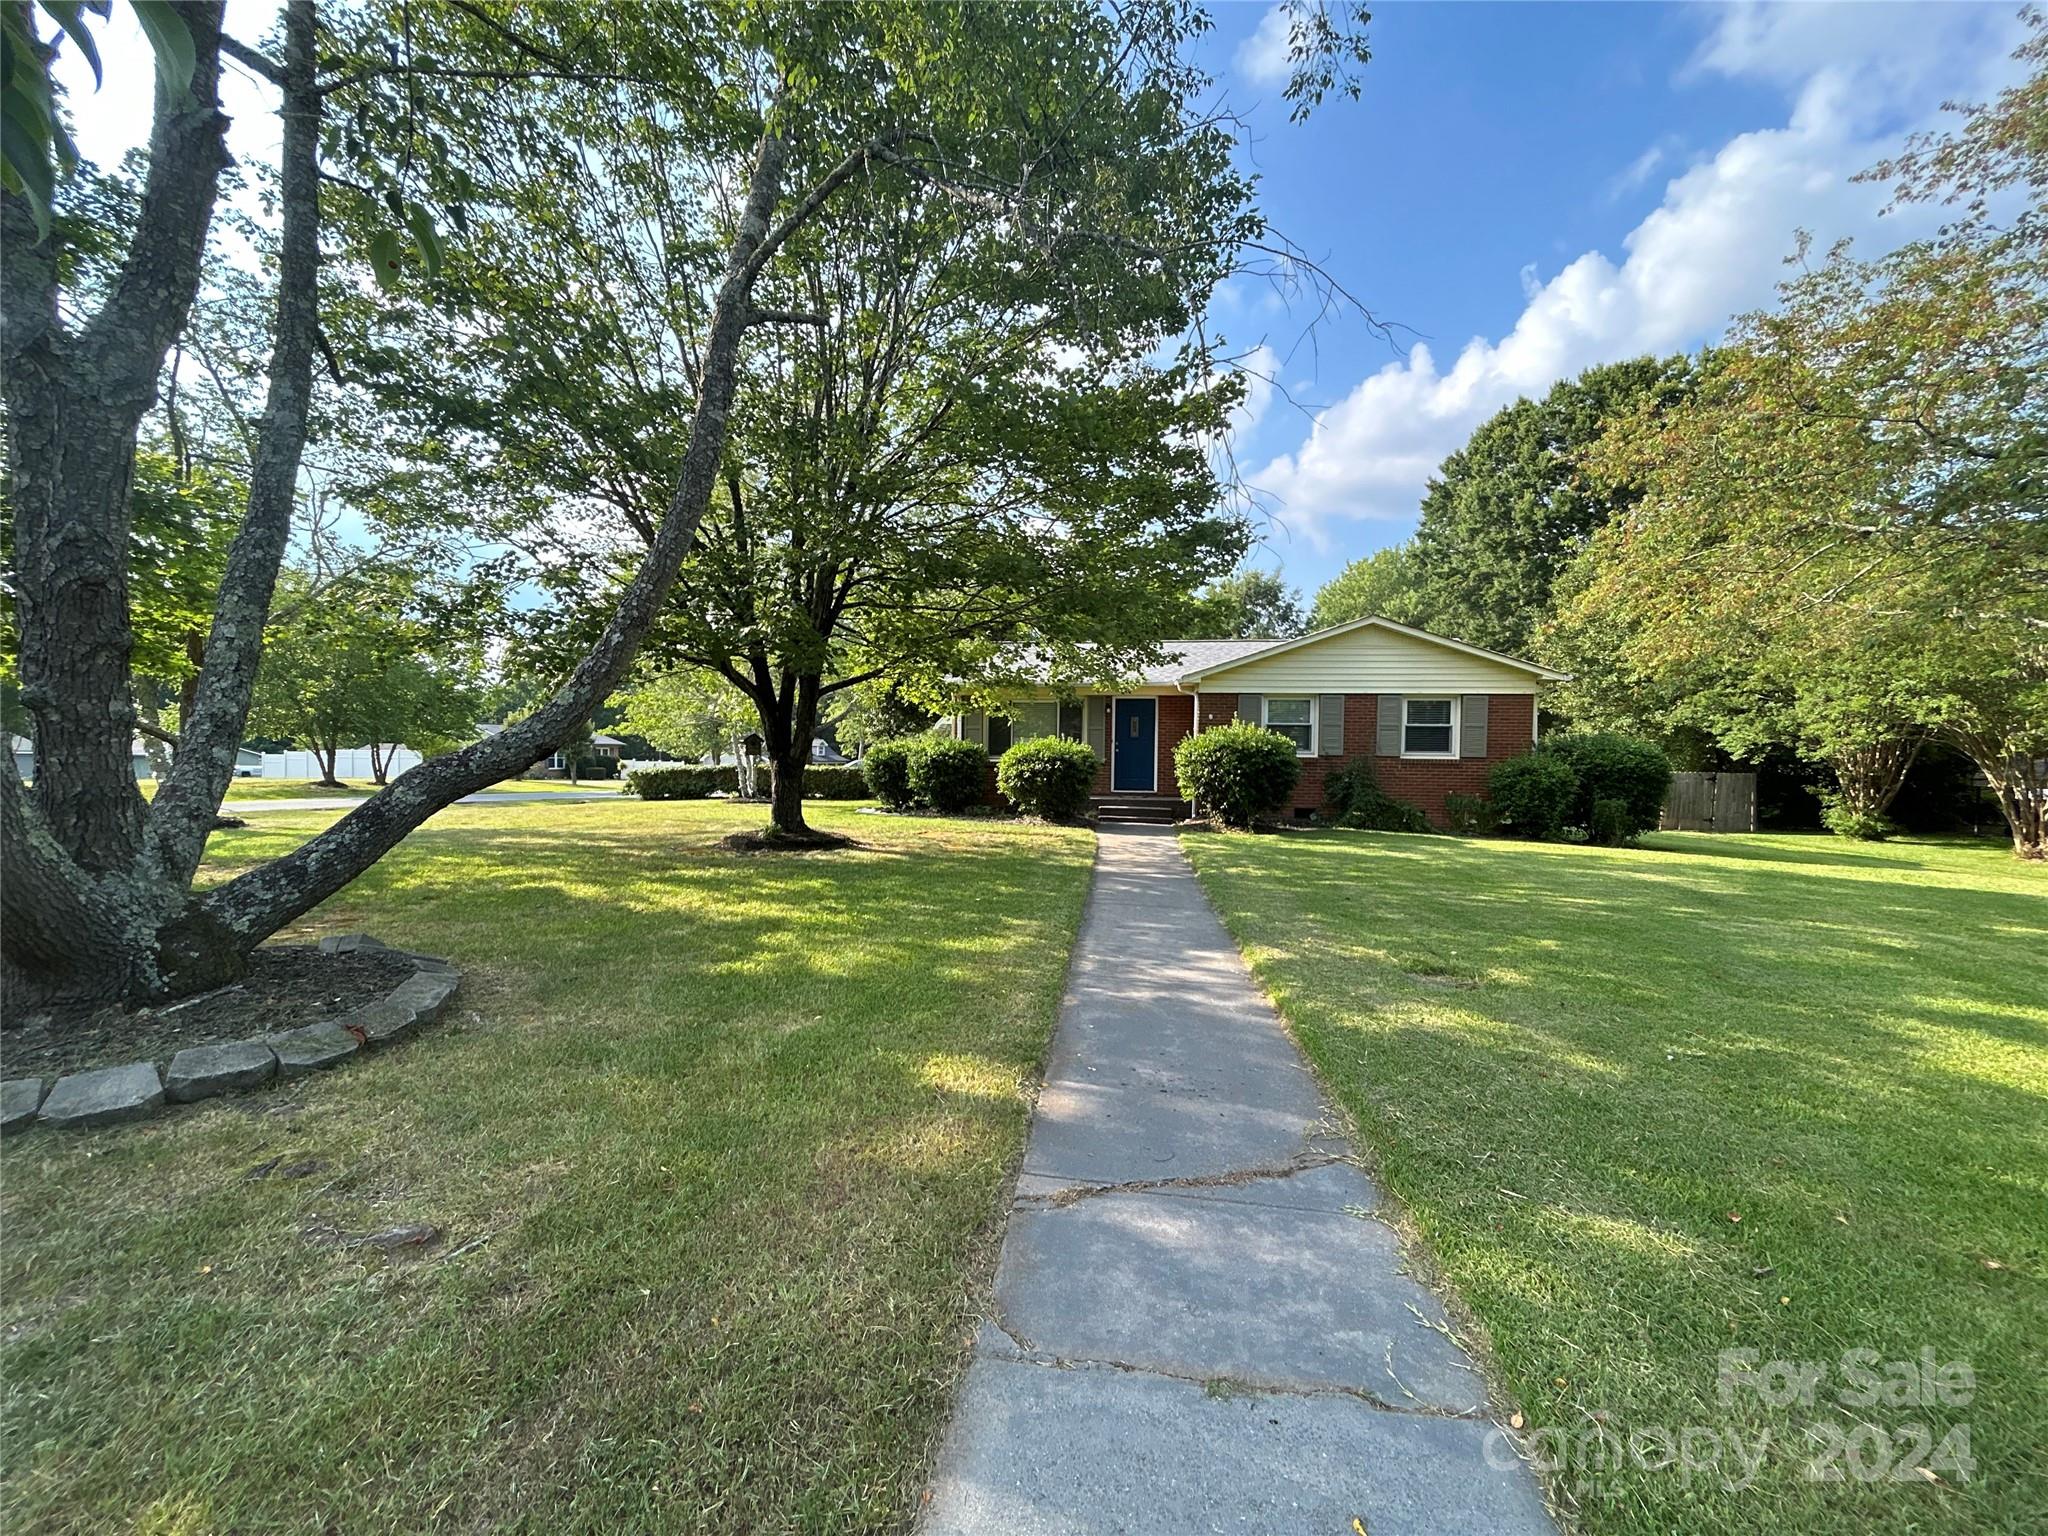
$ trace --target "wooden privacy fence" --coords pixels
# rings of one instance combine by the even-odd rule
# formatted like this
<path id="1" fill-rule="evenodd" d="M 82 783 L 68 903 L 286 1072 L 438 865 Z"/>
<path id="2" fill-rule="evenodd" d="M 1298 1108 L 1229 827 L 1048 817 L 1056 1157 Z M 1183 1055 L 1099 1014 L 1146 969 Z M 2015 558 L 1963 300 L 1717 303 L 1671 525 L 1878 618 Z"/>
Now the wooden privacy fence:
<path id="1" fill-rule="evenodd" d="M 1677 772 L 1663 809 L 1660 825 L 1663 830 L 1750 832 L 1756 831 L 1756 774 L 1744 772 Z"/>

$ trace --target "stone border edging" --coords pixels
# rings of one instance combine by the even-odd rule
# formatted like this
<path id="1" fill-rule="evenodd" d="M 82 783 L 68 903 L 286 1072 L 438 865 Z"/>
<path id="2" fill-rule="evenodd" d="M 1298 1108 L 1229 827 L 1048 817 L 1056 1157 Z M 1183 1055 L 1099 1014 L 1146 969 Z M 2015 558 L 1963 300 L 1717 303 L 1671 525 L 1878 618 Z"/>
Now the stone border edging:
<path id="1" fill-rule="evenodd" d="M 12 1134 L 36 1123 L 82 1128 L 126 1123 L 155 1116 L 166 1102 L 187 1103 L 337 1066 L 367 1047 L 383 1047 L 440 1018 L 460 984 L 460 971 L 446 960 L 391 948 L 365 933 L 321 938 L 318 949 L 329 956 L 376 950 L 400 955 L 413 962 L 414 971 L 383 998 L 331 1019 L 248 1038 L 187 1047 L 175 1054 L 160 1077 L 155 1061 L 140 1061 L 65 1074 L 45 1093 L 41 1078 L 12 1079 L 0 1084 L 0 1134 Z"/>

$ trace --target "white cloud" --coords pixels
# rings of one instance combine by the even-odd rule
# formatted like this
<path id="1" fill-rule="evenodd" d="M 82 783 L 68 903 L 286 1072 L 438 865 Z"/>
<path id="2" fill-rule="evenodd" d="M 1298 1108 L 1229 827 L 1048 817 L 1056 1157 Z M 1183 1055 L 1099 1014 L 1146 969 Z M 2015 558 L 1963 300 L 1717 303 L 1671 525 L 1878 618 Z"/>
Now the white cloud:
<path id="1" fill-rule="evenodd" d="M 1283 83 L 1289 76 L 1290 18 L 1285 4 L 1276 3 L 1265 12 L 1256 30 L 1240 43 L 1235 54 L 1236 65 L 1254 84 L 1273 85 Z"/>
<path id="2" fill-rule="evenodd" d="M 1628 234 L 1619 264 L 1597 250 L 1585 252 L 1544 283 L 1523 268 L 1526 307 L 1507 336 L 1471 339 L 1445 367 L 1426 345 L 1372 373 L 1316 418 L 1304 442 L 1250 474 L 1251 483 L 1270 498 L 1275 519 L 1318 550 L 1330 549 L 1332 525 L 1345 520 L 1412 520 L 1429 476 L 1489 413 L 1600 362 L 1690 347 L 1719 334 L 1731 316 L 1769 303 L 1798 229 L 1810 230 L 1821 248 L 1841 236 L 1875 237 L 1885 192 L 1849 178 L 1894 147 L 1903 129 L 1930 125 L 1944 95 L 1982 96 L 2010 75 L 2015 26 L 2007 13 L 1964 7 L 1922 11 L 1865 24 L 1856 7 L 1742 7 L 1724 15 L 1694 61 L 1697 68 L 1764 76 L 1793 87 L 1786 126 L 1741 134 L 1667 182 L 1661 204 Z M 1894 215 L 1882 233 L 1896 240 L 1912 222 Z"/>
<path id="3" fill-rule="evenodd" d="M 1654 172 L 1664 165 L 1679 146 L 1672 136 L 1666 136 L 1647 148 L 1609 182 L 1608 191 L 1609 198 L 1616 198 L 1640 188 L 1648 182 Z"/>

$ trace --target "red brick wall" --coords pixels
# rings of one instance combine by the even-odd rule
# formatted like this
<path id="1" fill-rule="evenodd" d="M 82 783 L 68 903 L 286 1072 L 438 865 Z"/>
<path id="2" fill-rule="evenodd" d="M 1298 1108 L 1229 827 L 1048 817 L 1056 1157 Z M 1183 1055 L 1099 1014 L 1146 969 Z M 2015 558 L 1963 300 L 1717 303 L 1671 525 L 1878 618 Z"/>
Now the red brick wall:
<path id="1" fill-rule="evenodd" d="M 1418 806 L 1437 824 L 1444 824 L 1444 796 L 1450 792 L 1483 794 L 1491 764 L 1528 750 L 1532 742 L 1534 698 L 1527 695 L 1492 695 L 1489 708 L 1487 757 L 1452 760 L 1414 760 L 1373 756 L 1377 738 L 1377 694 L 1345 695 L 1344 755 L 1301 759 L 1302 773 L 1291 804 L 1298 810 L 1320 810 L 1324 804 L 1324 777 L 1369 756 L 1381 786 L 1389 793 Z M 1192 728 L 1195 702 L 1191 694 L 1159 696 L 1157 740 L 1158 764 L 1157 794 L 1173 796 L 1178 794 L 1172 759 L 1173 748 Z M 1202 698 L 1202 727 L 1226 724 L 1235 716 L 1236 694 L 1205 694 Z M 1111 768 L 1106 759 L 1098 764 L 1092 792 L 1099 797 L 1111 796 Z M 992 761 L 985 786 L 989 804 L 999 803 Z M 1090 707 L 1104 710 L 1107 723 L 1110 702 L 1106 696 L 1093 699 Z"/>
<path id="2" fill-rule="evenodd" d="M 1178 796 L 1179 791 L 1173 763 L 1173 749 L 1193 729 L 1194 697 L 1190 694 L 1177 694 L 1159 697 L 1157 740 L 1158 747 L 1157 790 L 1161 795 Z"/>
<path id="3" fill-rule="evenodd" d="M 1171 796 L 1177 794 L 1172 757 L 1173 748 L 1192 728 L 1194 705 L 1193 695 L 1169 695 L 1158 698 L 1156 739 L 1157 747 L 1157 794 Z M 1112 736 L 1113 717 L 1111 699 L 1105 695 L 1085 700 L 1085 708 L 1102 712 L 1103 720 L 1102 739 L 1106 744 Z M 1106 755 L 1097 764 L 1091 792 L 1096 797 L 1112 797 L 1110 758 Z M 985 800 L 991 805 L 1003 803 L 996 787 L 995 765 L 992 759 L 985 784 Z"/>
<path id="4" fill-rule="evenodd" d="M 1346 694 L 1343 756 L 1302 758 L 1302 772 L 1292 803 L 1295 809 L 1320 810 L 1324 803 L 1324 776 L 1370 756 L 1379 783 L 1389 794 L 1418 806 L 1435 824 L 1444 825 L 1444 796 L 1450 792 L 1484 794 L 1488 772 L 1494 762 L 1523 753 L 1532 745 L 1534 698 L 1528 695 L 1492 695 L 1488 715 L 1488 756 L 1454 760 L 1419 760 L 1373 756 L 1377 738 L 1377 694 Z M 1203 728 L 1226 723 L 1235 716 L 1236 694 L 1205 694 L 1202 699 Z"/>

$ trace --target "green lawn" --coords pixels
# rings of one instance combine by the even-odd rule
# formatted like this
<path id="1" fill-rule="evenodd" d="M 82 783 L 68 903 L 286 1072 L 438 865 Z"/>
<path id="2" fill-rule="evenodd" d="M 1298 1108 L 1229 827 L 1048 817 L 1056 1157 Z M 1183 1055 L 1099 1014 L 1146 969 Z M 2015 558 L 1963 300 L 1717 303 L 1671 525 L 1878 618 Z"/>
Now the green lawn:
<path id="1" fill-rule="evenodd" d="M 452 808 L 297 933 L 360 930 L 456 959 L 467 972 L 451 1018 L 404 1045 L 337 1072 L 104 1134 L 27 1133 L 0 1152 L 0 1381 L 5 1381 L 0 1528 L 12 1531 L 869 1531 L 906 1525 L 993 1258 L 1003 1183 L 1016 1162 L 1091 864 L 1089 833 L 1041 826 L 861 816 L 820 804 L 811 817 L 869 845 L 849 854 L 744 858 L 713 851 L 716 836 L 760 821 L 759 808 L 671 803 Z M 214 840 L 218 872 L 285 849 L 334 813 L 284 813 Z M 421 1221 L 443 1232 L 423 1255 L 389 1259 L 343 1240 Z"/>
<path id="2" fill-rule="evenodd" d="M 2048 1512 L 2048 871 L 2018 865 L 2000 845 L 1911 841 L 1861 846 L 1821 838 L 1656 836 L 1634 851 L 1333 832 L 1254 837 L 1192 832 L 1182 840 L 1211 895 L 1449 1281 L 1474 1313 L 1530 1428 L 1580 1436 L 1692 1427 L 1772 1437 L 1754 1487 L 1739 1491 L 1674 1467 L 1588 1472 L 1586 1450 L 1567 1450 L 1561 1484 L 1586 1532 L 1938 1532 L 2042 1530 Z M 1922 1349 L 1975 1368 L 1968 1403 L 1850 1408 L 1839 1401 L 1845 1350 L 1913 1361 Z M 1830 1366 L 1812 1405 L 1769 1407 L 1738 1379 L 1722 1401 L 1716 1361 L 1725 1349 Z M 1883 1471 L 1916 1423 L 1942 1438 L 1967 1424 L 1975 1476 L 1864 1483 L 1854 1470 Z M 1844 1482 L 1807 1481 L 1809 1460 L 1861 1433 Z"/>
<path id="3" fill-rule="evenodd" d="M 368 797 L 380 787 L 369 781 L 345 781 L 340 789 L 307 781 L 252 778 L 239 778 L 230 781 L 225 797 L 227 802 L 312 798 Z M 620 788 L 620 781 L 585 780 L 575 784 L 562 780 L 513 779 L 493 785 L 484 793 L 531 792 L 616 793 Z M 158 781 L 142 780 L 138 786 L 146 799 L 154 798 Z"/>
<path id="4" fill-rule="evenodd" d="M 375 792 L 377 786 L 367 781 L 346 782 L 343 788 L 324 787 L 308 781 L 253 778 L 238 778 L 230 781 L 224 801 L 252 801 L 322 797 L 337 798 L 344 796 L 366 797 Z M 158 780 L 141 780 L 138 787 L 145 799 L 153 799 L 158 787 Z"/>

